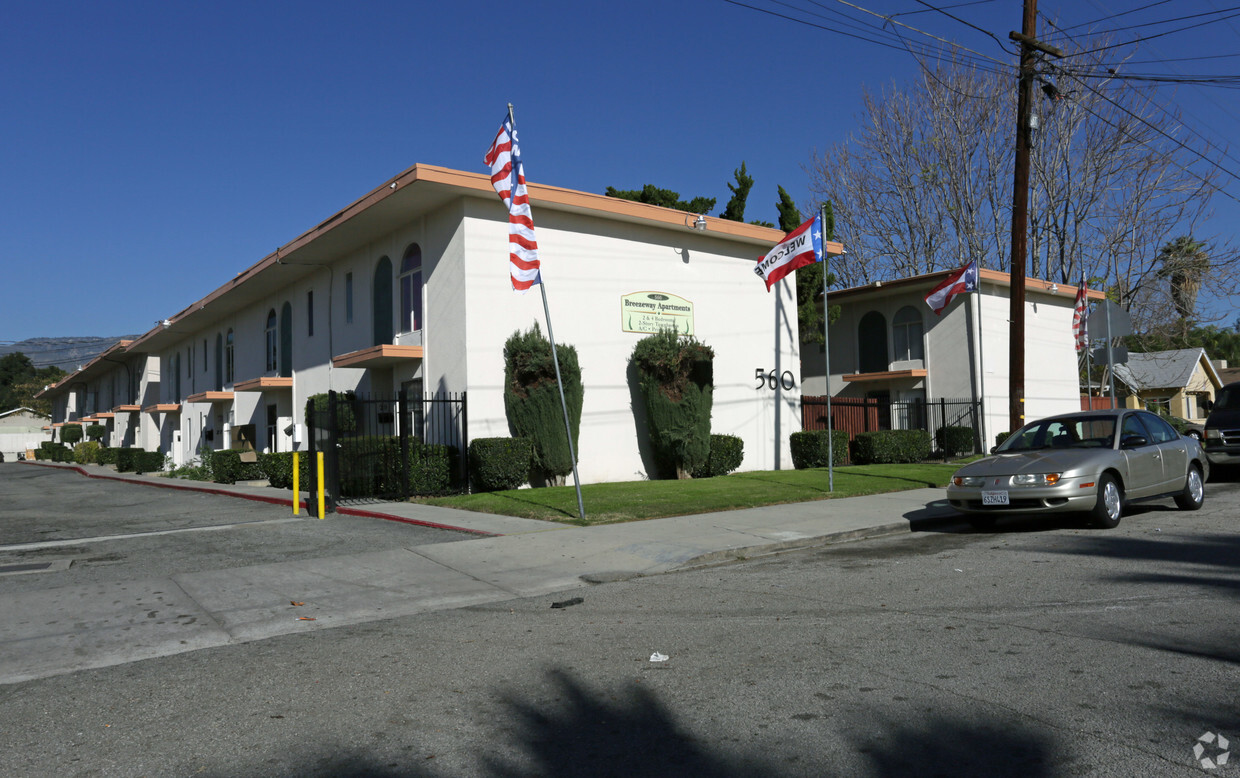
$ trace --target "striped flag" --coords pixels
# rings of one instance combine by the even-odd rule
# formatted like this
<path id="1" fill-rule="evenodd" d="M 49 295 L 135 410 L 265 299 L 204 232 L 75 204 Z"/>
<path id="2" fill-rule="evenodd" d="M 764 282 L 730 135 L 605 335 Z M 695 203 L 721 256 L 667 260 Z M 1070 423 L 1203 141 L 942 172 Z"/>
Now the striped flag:
<path id="1" fill-rule="evenodd" d="M 978 268 L 975 260 L 951 274 L 925 296 L 925 301 L 938 316 L 947 307 L 956 295 L 976 291 L 978 282 Z"/>
<path id="2" fill-rule="evenodd" d="M 793 230 L 767 254 L 759 260 L 754 269 L 755 274 L 764 281 L 768 292 L 774 283 L 800 268 L 823 260 L 821 214 Z"/>
<path id="3" fill-rule="evenodd" d="M 1087 334 L 1087 295 L 1088 291 L 1086 282 L 1083 276 L 1076 295 L 1073 314 L 1072 325 L 1076 351 L 1080 352 L 1086 348 Z"/>
<path id="4" fill-rule="evenodd" d="M 531 211 L 529 204 L 523 167 L 520 156 L 517 136 L 510 111 L 504 120 L 490 148 L 484 158 L 491 171 L 491 183 L 509 211 L 510 276 L 514 291 L 523 293 L 535 284 L 541 283 L 540 269 Z"/>

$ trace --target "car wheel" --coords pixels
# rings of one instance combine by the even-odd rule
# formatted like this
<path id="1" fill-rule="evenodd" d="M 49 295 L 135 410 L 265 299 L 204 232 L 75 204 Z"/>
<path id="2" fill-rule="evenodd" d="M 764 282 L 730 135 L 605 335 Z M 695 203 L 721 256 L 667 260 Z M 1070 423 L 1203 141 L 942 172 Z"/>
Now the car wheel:
<path id="1" fill-rule="evenodd" d="M 1096 504 L 1091 513 L 1091 520 L 1094 525 L 1103 528 L 1114 528 L 1119 524 L 1123 512 L 1124 504 L 1123 491 L 1115 477 L 1109 474 L 1102 474 L 1099 479 L 1097 485 L 1097 497 Z"/>
<path id="2" fill-rule="evenodd" d="M 1200 509 L 1204 502 L 1204 486 L 1200 471 L 1195 465 L 1190 465 L 1186 478 L 1184 490 L 1175 496 L 1175 502 L 1180 509 L 1191 511 Z"/>
<path id="3" fill-rule="evenodd" d="M 1203 441 L 1202 440 L 1202 433 L 1197 430 L 1189 430 L 1186 434 L 1199 442 Z"/>

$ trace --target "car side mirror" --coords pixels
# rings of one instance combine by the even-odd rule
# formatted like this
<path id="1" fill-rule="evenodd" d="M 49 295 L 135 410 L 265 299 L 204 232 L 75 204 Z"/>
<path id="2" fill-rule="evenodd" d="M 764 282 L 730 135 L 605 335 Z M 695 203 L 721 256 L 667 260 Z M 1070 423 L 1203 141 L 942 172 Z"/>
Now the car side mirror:
<path id="1" fill-rule="evenodd" d="M 1125 436 L 1121 439 L 1121 448 L 1135 448 L 1147 445 L 1148 441 L 1144 436 L 1134 434 Z"/>
<path id="2" fill-rule="evenodd" d="M 996 444 L 996 446 L 992 446 L 990 449 L 990 454 L 994 455 L 997 451 L 998 447 Z"/>

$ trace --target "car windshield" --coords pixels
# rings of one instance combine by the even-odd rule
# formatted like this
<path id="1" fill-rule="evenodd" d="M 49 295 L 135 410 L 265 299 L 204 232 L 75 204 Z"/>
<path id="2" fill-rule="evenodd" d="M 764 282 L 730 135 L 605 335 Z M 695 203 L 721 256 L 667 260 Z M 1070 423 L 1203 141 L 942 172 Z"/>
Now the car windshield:
<path id="1" fill-rule="evenodd" d="M 1217 395 L 1214 408 L 1220 410 L 1240 410 L 1240 386 L 1231 385 L 1221 389 Z"/>
<path id="2" fill-rule="evenodd" d="M 1010 436 L 996 450 L 1000 452 L 1011 452 L 1053 448 L 1112 448 L 1115 430 L 1115 418 L 1111 416 L 1086 416 L 1067 418 L 1050 418 L 1031 423 Z"/>

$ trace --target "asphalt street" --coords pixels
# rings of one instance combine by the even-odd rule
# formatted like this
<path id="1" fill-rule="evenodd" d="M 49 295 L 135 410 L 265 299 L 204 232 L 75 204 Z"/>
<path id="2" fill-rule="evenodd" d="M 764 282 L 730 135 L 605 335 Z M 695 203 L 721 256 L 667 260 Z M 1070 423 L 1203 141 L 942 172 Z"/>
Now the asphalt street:
<path id="1" fill-rule="evenodd" d="M 955 527 L 799 550 L 762 558 L 211 648 L 0 686 L 0 769 L 5 775 L 420 776 L 886 776 L 935 775 L 1108 776 L 1226 775 L 1236 764 L 1204 772 L 1193 746 L 1206 758 L 1222 756 L 1215 734 L 1240 739 L 1240 705 L 1237 700 L 1240 487 L 1212 481 L 1201 512 L 1177 512 L 1169 501 L 1136 507 L 1114 531 L 1086 530 L 1074 522 L 1005 521 L 984 534 Z"/>

